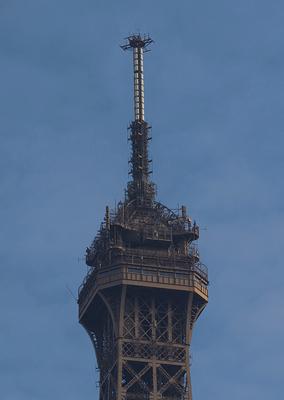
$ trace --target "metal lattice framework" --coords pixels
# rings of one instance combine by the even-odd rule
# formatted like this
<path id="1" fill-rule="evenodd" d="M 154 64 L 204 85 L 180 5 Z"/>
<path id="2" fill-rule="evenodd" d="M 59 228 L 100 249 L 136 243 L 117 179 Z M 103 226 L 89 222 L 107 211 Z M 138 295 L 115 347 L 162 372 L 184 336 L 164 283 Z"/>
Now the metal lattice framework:
<path id="1" fill-rule="evenodd" d="M 132 180 L 128 184 L 125 202 L 120 202 L 112 213 L 107 206 L 105 217 L 97 235 L 86 254 L 86 262 L 90 269 L 83 283 L 79 289 L 79 319 L 89 335 L 95 348 L 100 375 L 100 400 L 192 400 L 190 373 L 190 347 L 193 325 L 207 304 L 208 298 L 208 279 L 207 268 L 200 262 L 198 250 L 194 242 L 199 236 L 199 226 L 189 218 L 184 205 L 176 213 L 155 200 L 155 186 L 149 179 L 150 174 L 148 153 L 149 131 L 150 127 L 144 119 L 144 93 L 143 54 L 152 41 L 149 36 L 131 35 L 122 48 L 133 50 L 134 72 L 134 120 L 130 126 L 130 139 L 132 144 L 131 169 Z"/>
<path id="2" fill-rule="evenodd" d="M 100 386 L 100 400 L 141 398 L 146 399 L 191 399 L 190 368 L 189 370 L 190 351 L 189 346 L 191 338 L 193 324 L 206 304 L 206 300 L 198 298 L 192 291 L 186 291 L 156 290 L 152 288 L 140 288 L 129 285 L 119 285 L 115 288 L 111 287 L 104 290 L 104 295 L 100 291 L 95 295 L 81 321 L 86 327 L 95 347 L 101 375 Z"/>

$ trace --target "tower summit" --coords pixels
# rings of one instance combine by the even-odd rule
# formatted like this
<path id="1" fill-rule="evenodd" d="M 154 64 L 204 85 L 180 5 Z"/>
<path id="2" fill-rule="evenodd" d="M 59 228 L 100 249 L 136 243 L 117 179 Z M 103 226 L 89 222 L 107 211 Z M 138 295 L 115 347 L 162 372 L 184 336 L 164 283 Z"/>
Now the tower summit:
<path id="1" fill-rule="evenodd" d="M 132 151 L 130 160 L 132 180 L 128 183 L 125 200 L 119 203 L 115 210 L 111 212 L 107 206 L 104 220 L 93 242 L 86 252 L 86 262 L 90 269 L 79 289 L 79 320 L 86 330 L 91 339 L 95 349 L 100 376 L 100 400 L 192 400 L 190 373 L 190 347 L 193 325 L 207 304 L 208 298 L 208 279 L 207 268 L 200 262 L 198 250 L 194 242 L 199 238 L 199 226 L 192 222 L 184 205 L 177 211 L 172 211 L 155 199 L 155 186 L 150 180 L 150 161 L 148 155 L 148 143 L 150 139 L 150 127 L 145 120 L 144 111 L 144 90 L 143 57 L 152 41 L 150 36 L 130 35 L 121 49 L 133 51 L 134 81 L 134 119 L 129 126 Z"/>

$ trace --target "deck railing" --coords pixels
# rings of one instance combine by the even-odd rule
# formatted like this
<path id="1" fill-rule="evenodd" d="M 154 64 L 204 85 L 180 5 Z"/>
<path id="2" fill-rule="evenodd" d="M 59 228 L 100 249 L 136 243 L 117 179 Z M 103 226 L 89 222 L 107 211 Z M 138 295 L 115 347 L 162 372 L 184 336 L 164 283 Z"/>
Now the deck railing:
<path id="1" fill-rule="evenodd" d="M 163 255 L 152 254 L 132 251 L 126 252 L 120 255 L 114 256 L 112 260 L 112 264 L 115 265 L 118 263 L 122 263 L 143 266 L 163 268 L 168 268 L 175 271 L 177 269 L 182 269 L 186 271 L 195 272 L 199 275 L 206 280 L 208 280 L 208 270 L 206 266 L 200 262 L 193 262 L 193 260 L 189 258 L 170 256 L 167 257 Z"/>
<path id="2" fill-rule="evenodd" d="M 116 261 L 116 265 L 98 270 L 93 269 L 86 277 L 83 283 L 79 289 L 79 303 L 83 306 L 87 304 L 96 287 L 122 281 L 132 281 L 144 283 L 168 285 L 173 285 L 183 287 L 193 287 L 197 289 L 206 296 L 208 296 L 208 284 L 206 267 L 202 265 L 203 271 L 199 265 L 189 265 L 185 268 L 185 263 L 182 264 L 182 268 L 176 263 L 174 268 L 169 268 L 168 264 L 164 266 L 160 257 L 161 264 L 154 264 L 149 263 L 153 260 L 148 257 L 138 260 L 132 254 L 129 258 L 125 255 Z"/>

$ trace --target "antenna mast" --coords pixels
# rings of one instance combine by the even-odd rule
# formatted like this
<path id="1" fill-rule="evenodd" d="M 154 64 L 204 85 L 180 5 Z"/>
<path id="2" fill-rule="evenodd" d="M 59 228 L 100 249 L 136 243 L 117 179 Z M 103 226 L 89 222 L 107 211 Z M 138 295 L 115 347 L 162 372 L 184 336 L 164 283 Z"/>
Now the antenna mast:
<path id="1" fill-rule="evenodd" d="M 130 138 L 132 145 L 132 155 L 130 161 L 132 167 L 130 172 L 132 176 L 133 180 L 128 183 L 128 196 L 130 200 L 135 199 L 138 205 L 151 206 L 153 202 L 155 194 L 155 188 L 153 183 L 149 181 L 149 176 L 152 171 L 149 171 L 149 165 L 151 161 L 148 156 L 148 141 L 150 140 L 149 133 L 150 127 L 145 120 L 144 103 L 144 77 L 143 60 L 144 52 L 149 51 L 148 47 L 153 41 L 149 36 L 137 34 L 138 35 L 132 35 L 126 38 L 126 44 L 120 47 L 124 50 L 132 49 L 133 53 L 134 87 L 134 120 L 130 125 L 131 134 Z"/>
<path id="2" fill-rule="evenodd" d="M 145 114 L 144 111 L 144 79 L 143 60 L 144 52 L 150 50 L 146 48 L 154 41 L 148 36 L 142 36 L 140 34 L 136 35 L 132 35 L 127 38 L 126 37 L 127 43 L 121 46 L 122 50 L 126 50 L 133 49 L 133 57 L 134 79 L 134 111 L 135 121 L 144 121 Z"/>

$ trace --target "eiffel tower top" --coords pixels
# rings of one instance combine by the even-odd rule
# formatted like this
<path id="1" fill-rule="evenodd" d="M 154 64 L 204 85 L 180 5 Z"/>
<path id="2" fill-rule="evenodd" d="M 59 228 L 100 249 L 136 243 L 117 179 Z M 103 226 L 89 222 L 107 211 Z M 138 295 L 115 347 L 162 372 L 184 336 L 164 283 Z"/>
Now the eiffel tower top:
<path id="1" fill-rule="evenodd" d="M 165 263 L 178 263 L 177 259 L 194 266 L 205 279 L 207 279 L 207 270 L 199 261 L 198 253 L 193 242 L 199 238 L 199 228 L 196 222 L 192 223 L 185 206 L 178 210 L 172 210 L 155 199 L 156 189 L 155 185 L 150 179 L 151 170 L 149 167 L 151 163 L 148 154 L 148 145 L 151 138 L 149 134 L 150 128 L 144 117 L 144 84 L 143 55 L 153 41 L 149 36 L 137 34 L 126 37 L 126 44 L 121 46 L 123 50 L 132 50 L 133 54 L 134 80 L 134 118 L 129 127 L 130 133 L 128 138 L 131 142 L 132 152 L 130 160 L 132 180 L 128 182 L 125 199 L 117 204 L 114 210 L 110 210 L 107 205 L 105 218 L 98 233 L 86 254 L 86 264 L 95 269 L 94 275 L 101 269 L 108 268 L 115 262 L 117 256 L 124 256 L 130 252 L 131 256 L 142 251 L 143 257 L 147 254 L 155 258 L 158 254 L 166 259 Z M 158 265 L 160 260 L 156 260 Z"/>
<path id="2" fill-rule="evenodd" d="M 154 185 L 149 178 L 150 173 L 148 152 L 149 132 L 150 128 L 144 117 L 144 94 L 143 55 L 152 41 L 151 37 L 138 34 L 127 37 L 123 50 L 131 49 L 133 53 L 134 77 L 134 119 L 131 123 L 129 138 L 132 144 L 131 169 L 132 180 L 128 184 L 125 200 L 118 203 L 113 211 L 106 207 L 105 217 L 96 237 L 86 252 L 86 263 L 90 268 L 79 290 L 78 302 L 79 306 L 79 319 L 90 337 L 95 348 L 100 376 L 100 400 L 192 400 L 190 373 L 190 347 L 193 325 L 207 304 L 208 298 L 208 277 L 207 268 L 200 262 L 198 249 L 194 243 L 199 237 L 199 229 L 197 223 L 192 223 L 184 205 L 178 210 L 171 210 L 155 199 Z"/>

